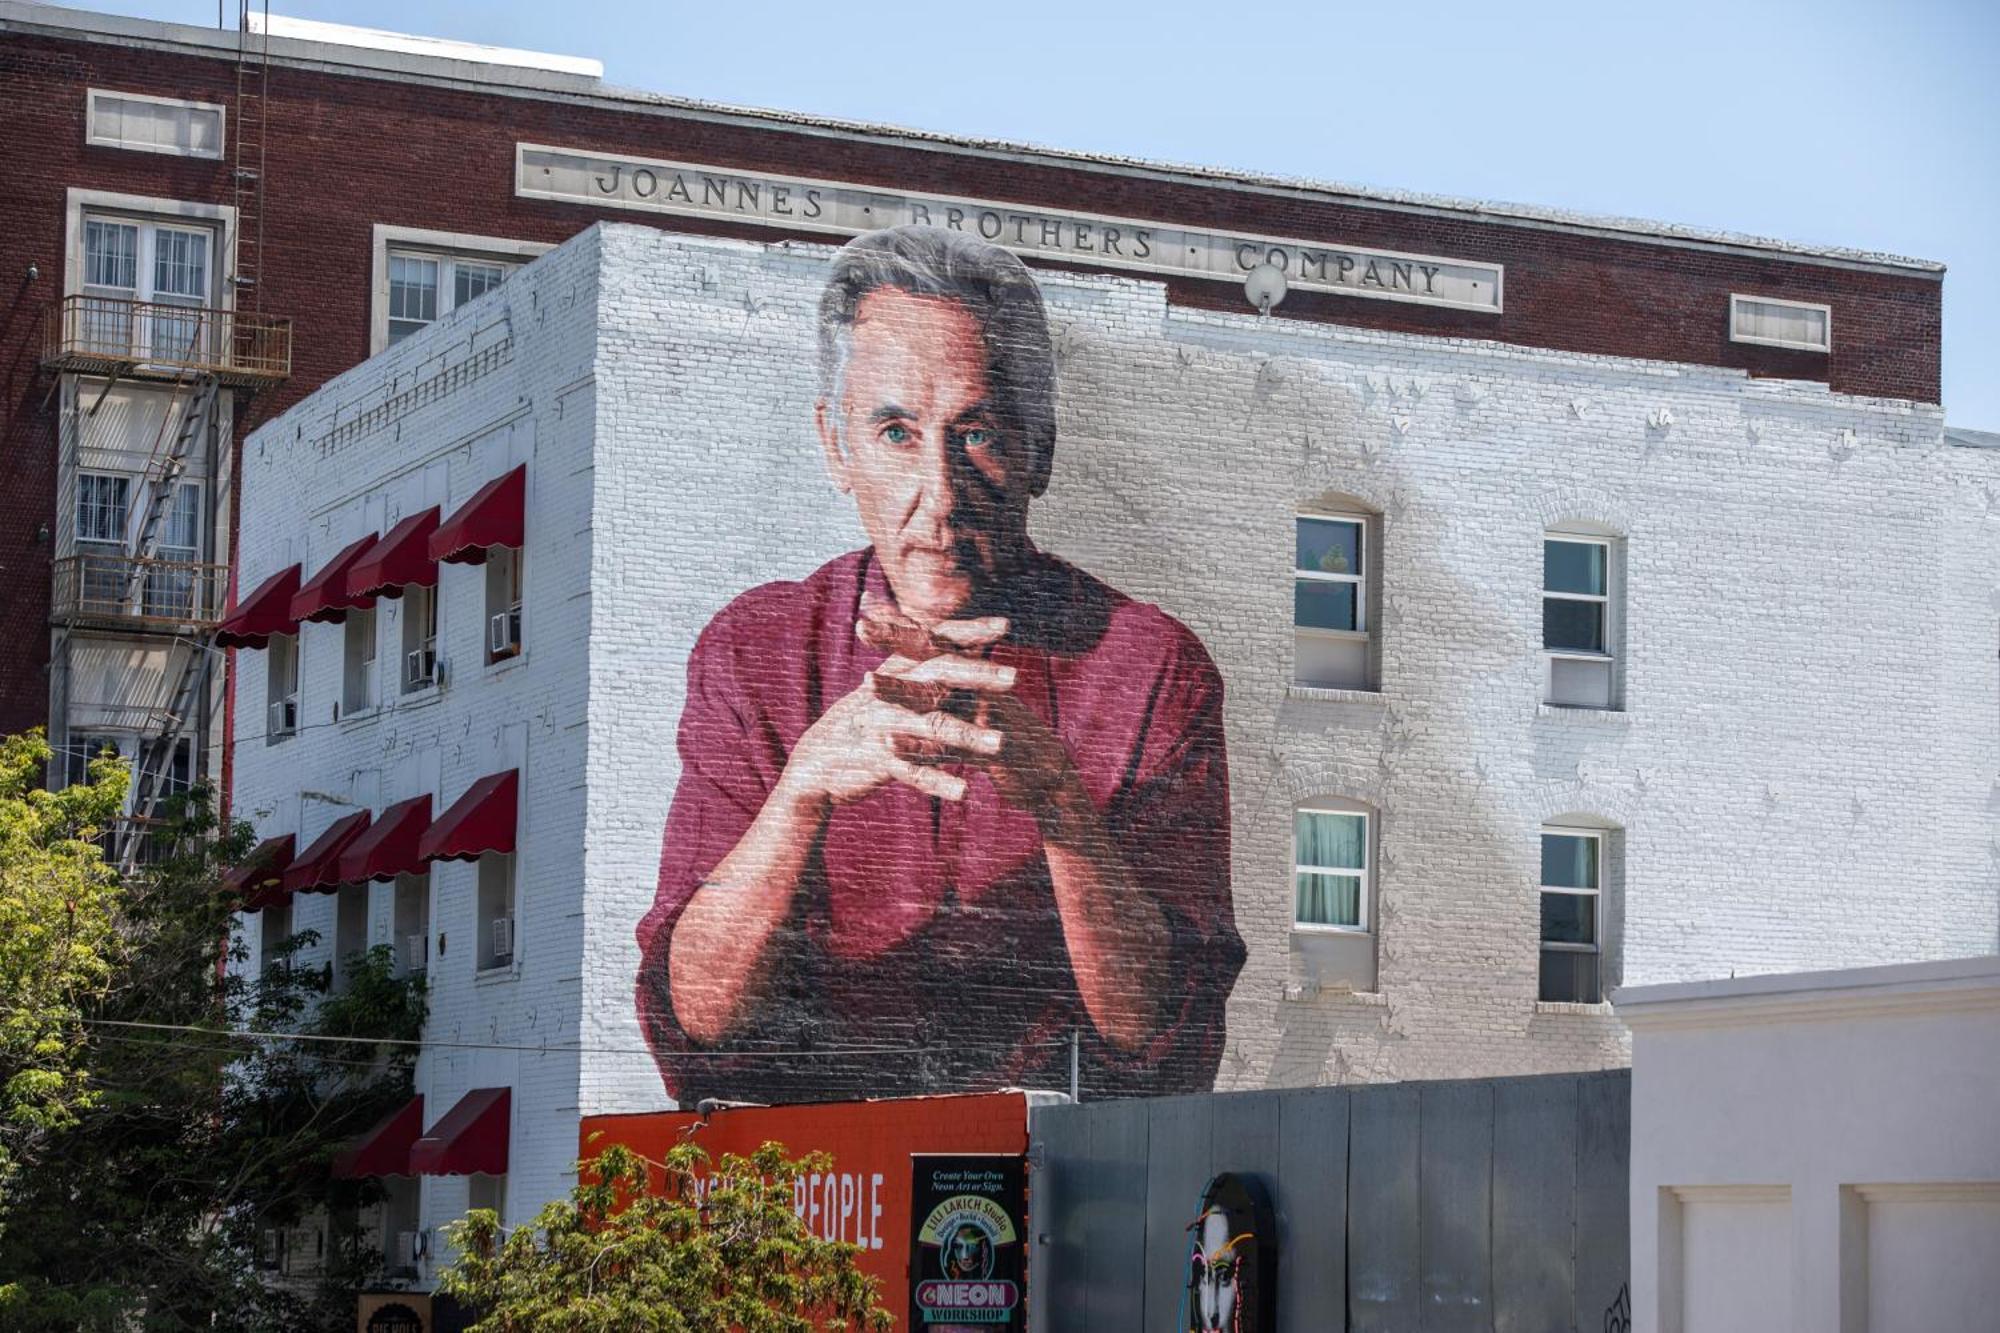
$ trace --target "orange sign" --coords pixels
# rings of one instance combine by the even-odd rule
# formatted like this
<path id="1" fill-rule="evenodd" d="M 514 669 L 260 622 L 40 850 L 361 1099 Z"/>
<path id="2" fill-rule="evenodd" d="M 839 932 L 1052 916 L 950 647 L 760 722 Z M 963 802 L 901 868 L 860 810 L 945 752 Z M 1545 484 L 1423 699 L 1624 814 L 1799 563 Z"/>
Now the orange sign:
<path id="1" fill-rule="evenodd" d="M 824 1151 L 833 1157 L 832 1169 L 794 1181 L 794 1209 L 815 1234 L 859 1246 L 858 1266 L 881 1282 L 881 1302 L 892 1311 L 904 1304 L 908 1282 L 913 1154 L 1021 1154 L 1027 1151 L 1027 1101 L 1022 1093 L 998 1093 L 763 1107 L 735 1107 L 709 1113 L 679 1112 L 585 1117 L 581 1126 L 581 1156 L 592 1156 L 616 1142 L 657 1161 L 677 1142 L 693 1141 L 714 1157 L 730 1152 L 747 1155 L 767 1141 L 779 1141 L 792 1156 Z"/>

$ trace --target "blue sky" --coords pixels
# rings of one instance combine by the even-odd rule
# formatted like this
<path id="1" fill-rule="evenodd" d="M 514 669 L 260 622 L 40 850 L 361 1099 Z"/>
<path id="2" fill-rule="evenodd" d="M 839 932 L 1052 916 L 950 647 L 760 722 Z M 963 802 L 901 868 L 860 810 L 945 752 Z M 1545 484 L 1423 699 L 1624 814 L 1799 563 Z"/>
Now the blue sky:
<path id="1" fill-rule="evenodd" d="M 1365 185 L 1627 215 L 1910 255 L 1945 262 L 1944 398 L 1952 424 L 2000 431 L 2000 0 L 1681 0 L 1677 3 L 1412 0 L 1266 0 L 1258 5 L 1127 0 L 1001 5 L 887 2 L 858 5 L 605 0 L 556 4 L 503 0 L 284 0 L 282 14 L 601 58 L 608 81 L 685 96 L 1179 162 L 1225 166 Z M 216 0 L 77 0 L 88 7 L 213 25 Z"/>

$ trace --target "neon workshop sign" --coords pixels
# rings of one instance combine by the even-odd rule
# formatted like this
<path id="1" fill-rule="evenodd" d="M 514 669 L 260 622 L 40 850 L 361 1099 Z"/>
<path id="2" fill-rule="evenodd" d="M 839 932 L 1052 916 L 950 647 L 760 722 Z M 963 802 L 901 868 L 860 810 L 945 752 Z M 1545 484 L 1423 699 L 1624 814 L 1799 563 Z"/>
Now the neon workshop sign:
<path id="1" fill-rule="evenodd" d="M 1238 283 L 1261 263 L 1275 265 L 1295 289 L 1496 313 L 1501 312 L 1504 272 L 1499 264 L 1345 246 L 1315 240 L 1196 229 L 1124 217 L 1038 208 L 950 196 L 906 193 L 850 183 L 520 143 L 516 153 L 516 194 L 520 197 L 768 226 L 846 237 L 897 225 L 932 225 L 972 233 L 1025 257 L 1148 273 Z"/>

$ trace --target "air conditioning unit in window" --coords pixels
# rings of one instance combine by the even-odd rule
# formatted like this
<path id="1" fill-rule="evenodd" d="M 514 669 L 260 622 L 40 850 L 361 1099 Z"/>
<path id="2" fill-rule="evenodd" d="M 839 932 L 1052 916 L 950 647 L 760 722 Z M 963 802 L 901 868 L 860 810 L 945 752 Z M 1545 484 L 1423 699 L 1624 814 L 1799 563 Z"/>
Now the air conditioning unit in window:
<path id="1" fill-rule="evenodd" d="M 438 661 L 435 649 L 410 650 L 406 655 L 404 684 L 407 688 L 414 689 L 431 687 L 438 683 Z"/>
<path id="2" fill-rule="evenodd" d="M 424 971 L 427 966 L 427 934 L 412 934 L 405 937 L 404 952 L 406 970 L 410 972 Z"/>
<path id="3" fill-rule="evenodd" d="M 295 693 L 269 705 L 268 732 L 274 736 L 295 734 L 298 729 L 298 696 Z"/>
<path id="4" fill-rule="evenodd" d="M 489 657 L 500 658 L 515 655 L 521 650 L 521 611 L 518 605 L 506 611 L 494 614 L 489 620 Z"/>
<path id="5" fill-rule="evenodd" d="M 427 1255 L 428 1244 L 426 1230 L 398 1231 L 393 1259 L 401 1266 L 417 1267 Z"/>
<path id="6" fill-rule="evenodd" d="M 514 935 L 514 922 L 512 918 L 496 918 L 492 923 L 492 951 L 496 962 L 502 960 L 511 958 Z"/>

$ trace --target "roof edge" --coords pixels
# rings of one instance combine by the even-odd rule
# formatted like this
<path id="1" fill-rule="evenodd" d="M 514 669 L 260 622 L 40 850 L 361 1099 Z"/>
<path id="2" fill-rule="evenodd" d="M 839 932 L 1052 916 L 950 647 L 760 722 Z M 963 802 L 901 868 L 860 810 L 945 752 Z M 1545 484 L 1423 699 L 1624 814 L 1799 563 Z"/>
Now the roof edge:
<path id="1" fill-rule="evenodd" d="M 785 129 L 935 151 L 968 153 L 1060 168 L 1106 171 L 1193 186 L 1219 186 L 1361 207 L 1441 216 L 1674 247 L 1735 251 L 1763 257 L 1940 279 L 1947 268 L 1942 262 L 1850 247 L 1827 246 L 1646 219 L 1587 213 L 1539 205 L 1473 199 L 1038 145 L 700 100 L 603 83 L 600 79 L 537 68 L 272 36 L 268 56 L 276 63 L 343 71 L 356 76 L 448 82 L 509 96 L 587 98 L 611 107 L 642 108 L 771 129 Z M 228 30 L 112 15 L 21 0 L 0 0 L 0 31 L 27 31 L 64 39 L 139 45 L 231 61 L 237 54 L 236 34 Z"/>

